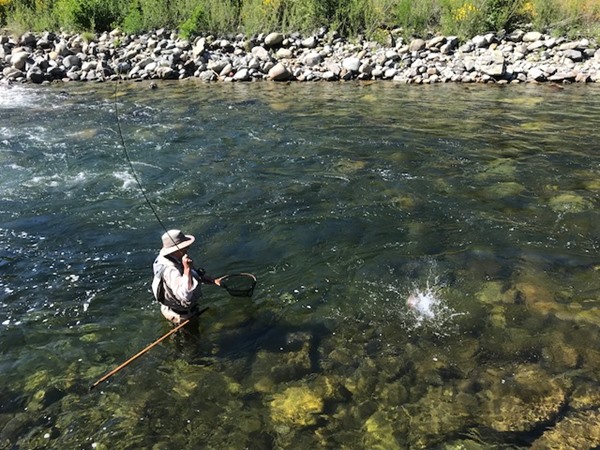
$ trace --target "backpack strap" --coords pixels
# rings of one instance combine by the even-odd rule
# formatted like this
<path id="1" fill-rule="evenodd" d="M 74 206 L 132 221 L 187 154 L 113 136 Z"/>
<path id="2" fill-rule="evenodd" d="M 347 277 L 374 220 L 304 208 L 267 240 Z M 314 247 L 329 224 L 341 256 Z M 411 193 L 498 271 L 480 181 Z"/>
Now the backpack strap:
<path id="1" fill-rule="evenodd" d="M 169 288 L 166 284 L 163 277 L 164 273 L 167 268 L 167 265 L 161 265 L 159 272 L 155 275 L 161 278 L 157 288 L 157 293 L 156 298 L 160 304 L 166 304 L 165 301 L 165 294 L 166 290 L 172 291 Z"/>

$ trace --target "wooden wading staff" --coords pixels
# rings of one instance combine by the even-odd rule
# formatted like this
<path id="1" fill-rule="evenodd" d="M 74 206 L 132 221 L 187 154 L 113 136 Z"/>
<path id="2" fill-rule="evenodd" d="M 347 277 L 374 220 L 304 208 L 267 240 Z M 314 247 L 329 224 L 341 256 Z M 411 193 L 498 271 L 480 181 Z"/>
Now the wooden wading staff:
<path id="1" fill-rule="evenodd" d="M 200 315 L 204 313 L 209 308 L 206 307 L 193 316 L 183 322 L 152 343 L 120 365 L 105 375 L 90 386 L 90 391 L 95 387 L 109 378 L 118 372 L 129 364 L 136 359 L 148 351 L 168 337 L 176 332 L 190 322 L 191 319 Z"/>

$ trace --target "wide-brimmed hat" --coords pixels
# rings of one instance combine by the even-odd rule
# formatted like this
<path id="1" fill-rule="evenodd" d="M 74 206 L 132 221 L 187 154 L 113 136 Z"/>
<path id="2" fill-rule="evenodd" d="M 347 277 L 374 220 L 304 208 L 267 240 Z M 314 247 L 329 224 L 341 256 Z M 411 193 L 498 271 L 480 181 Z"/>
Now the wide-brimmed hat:
<path id="1" fill-rule="evenodd" d="M 181 230 L 170 230 L 162 235 L 162 242 L 163 246 L 160 251 L 160 255 L 164 256 L 188 247 L 195 241 L 195 237 L 191 235 L 187 235 L 183 234 Z"/>

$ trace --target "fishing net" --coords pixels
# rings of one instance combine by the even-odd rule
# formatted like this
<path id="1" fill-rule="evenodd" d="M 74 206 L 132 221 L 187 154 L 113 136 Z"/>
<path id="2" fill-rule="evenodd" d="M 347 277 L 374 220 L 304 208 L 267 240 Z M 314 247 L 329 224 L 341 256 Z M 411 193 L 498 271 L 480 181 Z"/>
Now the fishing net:
<path id="1" fill-rule="evenodd" d="M 220 286 L 226 289 L 231 296 L 240 297 L 252 297 L 256 283 L 256 279 L 254 275 L 246 273 L 240 273 L 236 274 L 232 274 L 219 278 Z"/>

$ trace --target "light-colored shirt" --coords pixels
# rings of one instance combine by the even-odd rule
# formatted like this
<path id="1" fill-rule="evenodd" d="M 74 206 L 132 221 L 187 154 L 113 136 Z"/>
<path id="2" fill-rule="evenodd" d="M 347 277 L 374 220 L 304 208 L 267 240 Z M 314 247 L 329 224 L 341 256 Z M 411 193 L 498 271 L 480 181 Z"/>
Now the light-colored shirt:
<path id="1" fill-rule="evenodd" d="M 195 270 L 190 271 L 190 275 L 184 275 L 184 270 L 183 266 L 180 262 L 161 255 L 159 255 L 154 262 L 153 266 L 154 278 L 152 284 L 152 290 L 156 299 L 163 304 L 175 310 L 188 310 L 195 306 L 198 300 L 201 296 L 201 284 L 198 279 L 198 275 Z M 159 299 L 159 288 L 162 281 L 163 285 L 164 299 Z M 189 276 L 192 279 L 190 284 Z"/>

